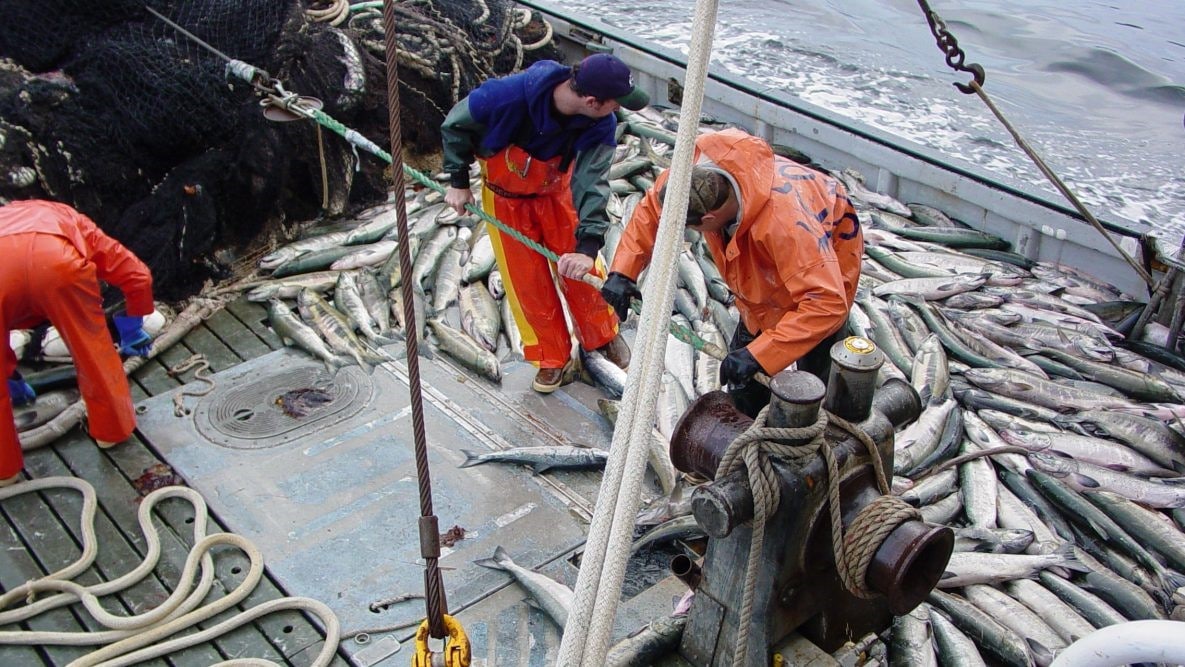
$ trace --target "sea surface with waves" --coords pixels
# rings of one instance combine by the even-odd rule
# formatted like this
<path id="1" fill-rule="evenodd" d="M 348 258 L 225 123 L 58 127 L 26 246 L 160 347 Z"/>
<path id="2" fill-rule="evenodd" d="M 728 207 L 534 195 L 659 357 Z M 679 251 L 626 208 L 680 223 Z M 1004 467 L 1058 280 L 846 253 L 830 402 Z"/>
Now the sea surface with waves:
<path id="1" fill-rule="evenodd" d="M 1170 248 L 1176 248 L 1185 229 L 1185 0 L 967 0 L 957 3 L 930 0 L 930 7 L 940 15 L 966 54 L 966 62 L 982 64 L 987 73 L 984 89 L 1024 138 L 1098 218 L 1121 224 L 1126 220 L 1147 221 Z M 728 0 L 718 3 L 712 62 L 728 71 L 889 132 L 1055 192 L 977 95 L 962 95 L 950 84 L 969 81 L 969 75 L 948 69 L 916 1 L 910 0 Z M 696 3 L 691 0 L 543 0 L 549 4 L 687 53 Z"/>

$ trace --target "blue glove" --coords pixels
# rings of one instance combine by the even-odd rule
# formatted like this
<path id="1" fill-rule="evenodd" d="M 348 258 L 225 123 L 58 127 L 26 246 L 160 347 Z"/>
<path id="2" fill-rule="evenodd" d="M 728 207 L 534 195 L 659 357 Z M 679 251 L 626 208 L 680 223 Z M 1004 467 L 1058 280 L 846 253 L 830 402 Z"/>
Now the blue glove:
<path id="1" fill-rule="evenodd" d="M 742 385 L 748 382 L 757 372 L 763 370 L 747 348 L 740 348 L 729 353 L 722 362 L 720 368 L 720 381 L 722 385 Z"/>
<path id="2" fill-rule="evenodd" d="M 147 357 L 152 345 L 152 339 L 142 328 L 143 318 L 139 316 L 114 315 L 113 320 L 120 337 L 119 348 L 120 353 L 126 356 L 136 356 Z"/>
<path id="3" fill-rule="evenodd" d="M 8 389 L 13 406 L 22 406 L 31 403 L 35 400 L 36 394 L 32 387 L 18 373 L 8 380 Z"/>

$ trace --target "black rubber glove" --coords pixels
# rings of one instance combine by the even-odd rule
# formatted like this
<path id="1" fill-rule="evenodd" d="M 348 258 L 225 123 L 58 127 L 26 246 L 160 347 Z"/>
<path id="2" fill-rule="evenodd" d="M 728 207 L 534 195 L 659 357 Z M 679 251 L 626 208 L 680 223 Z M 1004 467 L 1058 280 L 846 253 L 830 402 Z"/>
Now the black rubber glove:
<path id="1" fill-rule="evenodd" d="M 742 385 L 749 381 L 762 368 L 752 355 L 747 348 L 740 348 L 729 353 L 722 362 L 720 368 L 720 382 L 722 386 L 737 385 Z"/>
<path id="2" fill-rule="evenodd" d="M 618 272 L 611 272 L 603 284 L 601 294 L 605 300 L 616 312 L 620 321 L 625 321 L 629 313 L 632 298 L 641 298 L 641 294 L 634 280 Z"/>

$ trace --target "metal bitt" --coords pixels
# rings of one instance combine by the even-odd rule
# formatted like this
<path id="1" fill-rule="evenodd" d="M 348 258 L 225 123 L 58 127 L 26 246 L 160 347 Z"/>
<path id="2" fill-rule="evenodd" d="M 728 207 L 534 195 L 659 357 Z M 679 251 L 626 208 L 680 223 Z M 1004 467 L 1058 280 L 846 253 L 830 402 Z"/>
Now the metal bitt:
<path id="1" fill-rule="evenodd" d="M 884 361 L 884 355 L 870 339 L 858 336 L 852 336 L 834 344 L 830 352 L 832 362 L 827 387 L 827 394 L 824 405 L 828 411 L 850 422 L 858 423 L 867 418 L 870 413 L 879 371 Z"/>
<path id="2" fill-rule="evenodd" d="M 768 522 L 756 572 L 747 665 L 767 665 L 771 649 L 796 632 L 828 651 L 835 651 L 847 641 L 887 628 L 894 614 L 905 613 L 922 601 L 940 578 L 954 545 L 951 529 L 913 521 L 903 523 L 884 540 L 867 572 L 866 585 L 879 595 L 871 599 L 858 598 L 845 589 L 836 570 L 827 500 L 828 474 L 821 454 L 797 463 L 771 456 L 771 464 L 780 483 L 781 503 Z M 710 538 L 679 654 L 694 665 L 731 665 L 744 588 L 737 573 L 745 571 L 752 535 L 753 501 L 746 472 L 738 471 L 700 486 L 692 497 L 692 512 Z M 816 377 L 795 371 L 779 373 L 771 384 L 772 400 L 768 418 L 771 426 L 802 427 L 814 422 L 825 397 L 830 411 L 852 421 L 873 440 L 887 469 L 892 470 L 892 443 L 895 430 L 917 419 L 922 407 L 916 391 L 908 383 L 892 379 L 877 389 L 874 378 L 884 356 L 866 339 L 849 339 L 832 348 L 834 368 L 827 391 Z M 712 478 L 722 454 L 753 422 L 734 408 L 727 394 L 715 391 L 694 401 L 676 427 L 671 448 L 672 460 L 679 469 Z M 842 518 L 846 526 L 880 494 L 864 443 L 832 424 L 825 434 L 838 463 Z"/>

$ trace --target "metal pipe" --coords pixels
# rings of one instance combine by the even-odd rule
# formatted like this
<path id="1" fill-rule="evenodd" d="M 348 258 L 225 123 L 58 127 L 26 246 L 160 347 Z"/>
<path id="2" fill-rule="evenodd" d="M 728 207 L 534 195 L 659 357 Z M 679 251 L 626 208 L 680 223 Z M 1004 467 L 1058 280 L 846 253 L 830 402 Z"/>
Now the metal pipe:
<path id="1" fill-rule="evenodd" d="M 672 558 L 669 566 L 673 575 L 688 586 L 690 590 L 695 591 L 702 580 L 703 573 L 700 565 L 684 554 L 680 554 Z"/>
<path id="2" fill-rule="evenodd" d="M 723 538 L 729 536 L 735 527 L 751 519 L 754 513 L 753 498 L 746 474 L 741 470 L 724 478 L 708 484 L 702 484 L 692 492 L 691 509 L 698 525 L 712 538 Z"/>
<path id="3" fill-rule="evenodd" d="M 873 408 L 887 418 L 895 428 L 900 428 L 917 419 L 921 413 L 922 407 L 921 399 L 916 390 L 906 381 L 894 378 L 887 381 L 879 388 L 873 400 Z"/>

